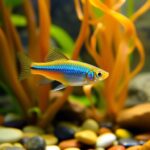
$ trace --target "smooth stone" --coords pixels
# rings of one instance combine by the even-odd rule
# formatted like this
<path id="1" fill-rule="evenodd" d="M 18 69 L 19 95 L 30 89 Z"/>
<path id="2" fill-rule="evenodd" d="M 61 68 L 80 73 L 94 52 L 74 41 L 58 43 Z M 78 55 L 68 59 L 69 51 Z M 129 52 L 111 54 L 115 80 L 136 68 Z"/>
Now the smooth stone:
<path id="1" fill-rule="evenodd" d="M 150 129 L 150 103 L 143 103 L 145 104 L 140 104 L 130 108 L 125 109 L 121 111 L 120 112 L 117 117 L 117 122 L 120 126 L 124 127 L 129 128 L 139 129 L 144 131 L 147 130 L 149 131 Z"/>
<path id="2" fill-rule="evenodd" d="M 98 131 L 97 133 L 99 134 L 112 133 L 112 132 L 109 128 L 103 127 L 101 127 Z"/>
<path id="3" fill-rule="evenodd" d="M 1 127 L 0 130 L 0 143 L 11 142 L 16 142 L 22 139 L 23 135 L 22 131 L 18 129 L 12 128 Z"/>
<path id="4" fill-rule="evenodd" d="M 23 134 L 23 138 L 30 138 L 35 136 L 39 136 L 39 134 L 38 133 L 30 132 L 24 132 Z"/>
<path id="5" fill-rule="evenodd" d="M 19 143 L 14 143 L 13 146 L 23 148 L 23 145 Z"/>
<path id="6" fill-rule="evenodd" d="M 107 133 L 100 135 L 97 139 L 96 143 L 96 147 L 104 147 L 105 148 L 113 144 L 114 141 L 116 141 L 116 135 L 112 133 Z"/>
<path id="7" fill-rule="evenodd" d="M 78 148 L 70 147 L 72 148 L 66 148 L 63 150 L 81 150 Z"/>
<path id="8" fill-rule="evenodd" d="M 119 140 L 119 144 L 123 145 L 123 146 L 127 147 L 139 145 L 139 142 L 137 140 L 129 138 L 125 139 L 121 139 Z"/>
<path id="9" fill-rule="evenodd" d="M 27 126 L 23 128 L 23 132 L 29 132 L 32 133 L 30 132 L 40 134 L 44 134 L 44 130 L 42 128 L 35 126 Z"/>
<path id="10" fill-rule="evenodd" d="M 83 143 L 88 145 L 92 145 L 96 143 L 97 137 L 96 133 L 90 130 L 82 130 L 84 131 L 79 131 L 75 133 L 75 138 L 79 141 Z"/>
<path id="11" fill-rule="evenodd" d="M 59 143 L 59 147 L 62 149 L 64 149 L 70 147 L 80 147 L 80 143 L 75 139 L 70 139 L 72 140 L 66 140 Z"/>
<path id="12" fill-rule="evenodd" d="M 119 128 L 120 129 L 116 129 L 115 133 L 118 138 L 131 138 L 132 135 L 131 134 L 128 130 Z"/>
<path id="13" fill-rule="evenodd" d="M 52 146 L 46 146 L 46 150 L 61 150 L 59 147 L 55 145 L 50 145 Z"/>
<path id="14" fill-rule="evenodd" d="M 143 145 L 141 150 L 150 150 L 150 140 L 148 141 Z"/>
<path id="15" fill-rule="evenodd" d="M 134 138 L 137 140 L 142 141 L 146 141 L 150 140 L 150 133 L 148 134 L 140 134 L 135 136 Z"/>
<path id="16" fill-rule="evenodd" d="M 37 137 L 33 137 L 28 140 L 27 141 L 24 145 L 24 147 L 28 150 L 45 150 L 46 143 L 45 142 L 43 138 L 38 136 Z"/>
<path id="17" fill-rule="evenodd" d="M 96 150 L 105 150 L 105 148 L 104 148 L 99 147 L 99 148 L 94 149 Z"/>
<path id="18" fill-rule="evenodd" d="M 10 143 L 2 143 L 4 144 L 0 144 L 0 150 L 4 150 L 12 147 L 14 146 Z"/>
<path id="19" fill-rule="evenodd" d="M 71 124 L 67 123 L 59 123 L 61 124 L 57 125 L 54 131 L 54 133 L 59 140 L 73 139 L 71 138 L 73 138 L 75 133 L 78 129 L 77 127 Z"/>
<path id="20" fill-rule="evenodd" d="M 126 149 L 127 150 L 143 150 L 141 145 L 136 145 L 138 146 L 132 146 Z"/>
<path id="21" fill-rule="evenodd" d="M 3 149 L 1 150 L 26 150 L 22 147 L 18 147 L 14 146 L 9 148 Z"/>
<path id="22" fill-rule="evenodd" d="M 109 148 L 107 149 L 109 150 L 125 150 L 125 147 L 120 145 L 115 145 L 117 146 L 113 146 Z"/>
<path id="23" fill-rule="evenodd" d="M 3 125 L 6 127 L 12 127 L 17 128 L 21 128 L 27 124 L 27 121 L 25 120 L 20 116 L 16 114 L 10 113 L 6 115 L 4 119 Z"/>
<path id="24" fill-rule="evenodd" d="M 82 125 L 81 130 L 91 130 L 97 132 L 99 128 L 99 126 L 97 122 L 95 120 L 91 119 L 89 119 L 85 120 L 85 121 Z"/>
<path id="25" fill-rule="evenodd" d="M 51 134 L 46 134 L 41 136 L 45 141 L 47 146 L 48 145 L 53 145 L 57 144 L 58 140 L 59 139 L 55 136 Z"/>

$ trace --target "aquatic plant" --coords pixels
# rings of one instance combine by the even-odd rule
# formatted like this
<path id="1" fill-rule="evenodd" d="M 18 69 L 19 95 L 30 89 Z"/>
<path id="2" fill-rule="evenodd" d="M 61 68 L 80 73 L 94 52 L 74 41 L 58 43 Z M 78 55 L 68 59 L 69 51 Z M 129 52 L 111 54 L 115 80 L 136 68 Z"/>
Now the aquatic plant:
<path id="1" fill-rule="evenodd" d="M 121 13 L 120 8 L 125 2 L 125 0 L 107 0 L 103 1 L 95 0 L 82 0 L 84 1 L 74 0 L 77 15 L 81 22 L 79 34 L 74 44 L 72 40 L 70 40 L 70 47 L 74 47 L 69 51 L 70 55 L 72 52 L 72 59 L 78 59 L 82 47 L 85 43 L 88 52 L 94 59 L 97 65 L 98 66 L 107 70 L 110 74 L 109 79 L 104 83 L 103 87 L 99 89 L 99 86 L 94 86 L 98 93 L 103 95 L 104 100 L 106 100 L 107 108 L 107 113 L 111 116 L 115 117 L 119 111 L 123 108 L 127 93 L 129 81 L 140 71 L 144 63 L 144 52 L 143 47 L 137 35 L 134 23 L 137 18 L 149 9 L 150 1 L 148 0 L 142 7 L 129 17 L 127 17 Z M 51 85 L 38 86 L 37 84 L 41 77 L 31 77 L 20 82 L 18 78 L 19 71 L 18 66 L 17 53 L 21 51 L 25 51 L 16 28 L 11 19 L 11 10 L 12 5 L 6 6 L 3 0 L 0 0 L 0 12 L 1 16 L 0 37 L 0 69 L 2 70 L 0 76 L 1 82 L 5 83 L 15 97 L 23 110 L 23 112 L 28 118 L 32 118 L 32 112 L 37 112 L 40 114 L 37 124 L 43 127 L 47 125 L 54 117 L 66 101 L 74 88 L 69 87 L 64 90 L 63 95 L 59 100 L 55 101 L 50 105 L 47 104 L 50 96 Z M 23 0 L 18 4 L 23 7 L 23 11 L 27 22 L 28 42 L 27 51 L 30 58 L 35 61 L 43 61 L 47 53 L 51 46 L 50 39 L 53 37 L 61 41 L 55 32 L 59 28 L 55 28 L 51 21 L 51 17 L 49 14 L 51 8 L 49 0 L 38 0 L 39 20 L 39 27 L 37 24 L 31 2 L 26 0 Z M 131 62 L 130 57 L 135 48 L 138 50 L 140 58 L 139 63 L 134 70 L 130 70 Z M 88 98 L 92 101 L 92 86 L 84 90 Z M 67 49 L 63 44 L 64 49 Z M 93 103 L 93 110 L 95 110 Z"/>

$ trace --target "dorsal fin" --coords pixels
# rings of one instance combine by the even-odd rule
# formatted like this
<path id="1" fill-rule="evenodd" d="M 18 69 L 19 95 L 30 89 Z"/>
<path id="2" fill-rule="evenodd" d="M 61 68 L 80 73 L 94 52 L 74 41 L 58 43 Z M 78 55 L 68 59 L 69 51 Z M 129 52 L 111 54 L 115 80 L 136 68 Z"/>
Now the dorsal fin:
<path id="1" fill-rule="evenodd" d="M 69 60 L 69 58 L 65 56 L 65 55 L 57 50 L 56 51 L 53 47 L 52 49 L 50 49 L 48 53 L 46 59 L 46 63 L 48 61 L 61 60 Z"/>

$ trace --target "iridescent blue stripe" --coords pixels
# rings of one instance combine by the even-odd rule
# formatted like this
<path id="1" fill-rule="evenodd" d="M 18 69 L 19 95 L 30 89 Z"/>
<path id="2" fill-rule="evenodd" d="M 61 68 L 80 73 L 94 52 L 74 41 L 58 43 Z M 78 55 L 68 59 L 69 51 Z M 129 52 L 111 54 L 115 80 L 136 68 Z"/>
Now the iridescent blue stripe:
<path id="1" fill-rule="evenodd" d="M 70 65 L 71 64 L 67 65 L 69 64 L 63 64 L 61 65 L 47 66 L 32 66 L 32 69 L 45 70 L 50 71 L 54 71 L 63 73 L 68 74 L 85 74 L 90 71 L 89 70 L 89 69 L 85 67 L 77 65 L 72 65 L 74 64 Z"/>

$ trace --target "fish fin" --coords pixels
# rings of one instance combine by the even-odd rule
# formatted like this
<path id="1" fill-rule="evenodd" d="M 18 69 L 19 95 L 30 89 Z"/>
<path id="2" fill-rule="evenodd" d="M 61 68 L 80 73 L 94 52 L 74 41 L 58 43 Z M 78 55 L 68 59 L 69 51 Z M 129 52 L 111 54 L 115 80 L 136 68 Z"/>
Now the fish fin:
<path id="1" fill-rule="evenodd" d="M 48 61 L 61 60 L 69 60 L 69 58 L 65 56 L 65 55 L 57 50 L 56 51 L 53 47 L 52 49 L 50 49 L 45 60 Z"/>
<path id="2" fill-rule="evenodd" d="M 57 86 L 53 89 L 52 88 L 52 92 L 60 90 L 65 88 L 66 86 L 62 84 L 60 84 Z"/>
<path id="3" fill-rule="evenodd" d="M 22 80 L 23 80 L 28 77 L 31 73 L 30 66 L 32 62 L 31 59 L 22 52 L 18 52 L 20 53 L 17 53 L 17 56 L 19 60 L 20 66 L 20 70 L 19 79 Z"/>

